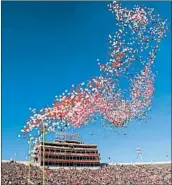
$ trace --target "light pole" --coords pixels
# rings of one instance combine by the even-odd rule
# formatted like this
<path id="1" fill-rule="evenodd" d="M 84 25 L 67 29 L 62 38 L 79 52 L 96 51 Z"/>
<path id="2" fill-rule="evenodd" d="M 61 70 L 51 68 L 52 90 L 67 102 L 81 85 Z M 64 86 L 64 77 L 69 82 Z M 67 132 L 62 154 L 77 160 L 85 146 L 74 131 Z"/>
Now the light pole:
<path id="1" fill-rule="evenodd" d="M 142 160 L 142 152 L 141 148 L 136 148 L 136 151 L 138 155 L 137 158 L 140 158 L 141 162 Z"/>
<path id="2" fill-rule="evenodd" d="M 15 153 L 14 156 L 14 161 L 16 161 L 16 156 L 19 154 Z"/>

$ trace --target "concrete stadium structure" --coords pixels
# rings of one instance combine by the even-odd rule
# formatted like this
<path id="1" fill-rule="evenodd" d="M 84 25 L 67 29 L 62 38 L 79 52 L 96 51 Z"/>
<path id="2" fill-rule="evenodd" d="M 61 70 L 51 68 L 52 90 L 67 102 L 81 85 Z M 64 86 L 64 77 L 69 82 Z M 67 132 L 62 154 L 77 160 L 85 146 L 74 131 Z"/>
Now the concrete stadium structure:
<path id="1" fill-rule="evenodd" d="M 84 168 L 86 167 L 91 168 L 95 168 L 100 167 L 100 155 L 98 151 L 97 145 L 93 144 L 86 144 L 82 142 L 69 140 L 63 140 L 65 141 L 45 142 L 41 142 L 35 145 L 33 155 L 32 154 L 33 159 L 33 163 L 35 163 L 40 166 L 44 166 L 52 168 L 61 167 L 75 167 Z"/>

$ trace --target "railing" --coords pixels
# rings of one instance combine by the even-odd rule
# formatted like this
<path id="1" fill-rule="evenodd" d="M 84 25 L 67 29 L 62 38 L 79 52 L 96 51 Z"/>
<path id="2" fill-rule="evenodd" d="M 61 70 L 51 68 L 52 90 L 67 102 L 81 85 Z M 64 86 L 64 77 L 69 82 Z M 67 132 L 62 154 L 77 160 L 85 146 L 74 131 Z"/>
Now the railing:
<path id="1" fill-rule="evenodd" d="M 46 148 L 50 148 L 51 150 L 51 148 L 56 149 L 67 149 L 71 150 L 72 149 L 78 150 L 91 151 L 89 150 L 95 151 L 98 149 L 96 148 L 86 148 L 80 147 L 66 146 L 68 147 L 62 146 L 53 146 L 45 145 Z M 42 145 L 38 145 L 40 146 L 34 149 L 40 148 L 44 147 Z"/>
<path id="2" fill-rule="evenodd" d="M 45 161 L 56 162 L 69 163 L 99 163 L 99 160 L 71 160 L 57 159 L 49 159 L 45 158 L 44 161 L 47 162 Z M 43 159 L 41 159 L 41 162 L 43 162 Z"/>
<path id="3" fill-rule="evenodd" d="M 52 155 L 57 155 L 64 156 L 62 155 L 69 156 L 93 156 L 97 157 L 101 156 L 99 154 L 95 154 L 81 153 L 83 154 L 75 153 L 69 153 L 65 152 L 67 153 L 63 152 L 61 153 L 53 152 L 45 151 L 45 154 Z M 39 154 L 43 154 L 43 151 L 40 151 Z"/>

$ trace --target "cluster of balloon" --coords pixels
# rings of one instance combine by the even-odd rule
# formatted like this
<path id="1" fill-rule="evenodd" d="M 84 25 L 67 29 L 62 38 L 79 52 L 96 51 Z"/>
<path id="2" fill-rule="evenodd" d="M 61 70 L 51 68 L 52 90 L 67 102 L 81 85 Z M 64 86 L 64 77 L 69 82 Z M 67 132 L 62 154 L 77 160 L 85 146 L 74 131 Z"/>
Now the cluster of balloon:
<path id="1" fill-rule="evenodd" d="M 45 126 L 46 132 L 52 132 L 58 130 L 63 130 L 71 126 L 77 128 L 91 121 L 95 121 L 96 118 L 100 116 L 111 124 L 117 127 L 125 127 L 132 119 L 141 119 L 145 118 L 151 107 L 151 102 L 154 91 L 154 80 L 156 75 L 153 72 L 152 68 L 160 42 L 164 36 L 166 36 L 168 29 L 167 20 L 162 20 L 159 15 L 154 13 L 154 9 L 150 8 L 135 6 L 130 10 L 123 8 L 119 2 L 115 1 L 108 5 L 109 10 L 115 15 L 117 30 L 113 35 L 109 35 L 109 50 L 108 61 L 102 65 L 97 58 L 98 65 L 100 69 L 100 76 L 94 77 L 89 81 L 81 83 L 76 88 L 73 84 L 69 91 L 67 90 L 59 96 L 55 96 L 55 99 L 51 107 L 42 108 L 38 113 L 35 109 L 30 109 L 33 114 L 27 121 L 25 126 L 21 131 L 26 138 L 32 130 L 36 130 L 35 136 L 29 135 L 35 142 L 40 141 L 43 133 L 43 125 Z M 119 85 L 121 75 L 126 78 L 127 77 L 130 87 L 124 90 Z M 140 71 L 133 73 L 135 63 L 139 64 L 143 67 Z M 129 98 L 126 98 L 123 94 L 124 91 L 129 93 Z"/>

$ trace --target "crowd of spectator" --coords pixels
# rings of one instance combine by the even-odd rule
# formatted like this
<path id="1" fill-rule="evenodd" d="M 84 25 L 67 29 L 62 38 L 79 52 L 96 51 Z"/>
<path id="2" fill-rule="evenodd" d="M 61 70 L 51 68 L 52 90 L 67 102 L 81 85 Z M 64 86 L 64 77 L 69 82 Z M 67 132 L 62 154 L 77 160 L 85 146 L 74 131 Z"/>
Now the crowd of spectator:
<path id="1" fill-rule="evenodd" d="M 171 164 L 153 165 L 155 164 L 143 165 L 120 165 L 110 165 L 96 169 L 74 169 L 76 168 L 70 169 L 66 169 L 62 168 L 53 170 L 51 169 L 46 169 L 44 175 L 45 173 L 45 184 L 48 185 L 99 185 L 112 185 L 119 184 L 126 185 L 130 184 L 134 185 L 149 184 L 149 185 L 153 184 L 157 185 L 162 184 L 162 185 L 171 184 Z M 29 165 L 22 164 L 15 162 L 3 162 L 1 172 L 1 185 L 17 185 L 28 184 L 41 185 L 43 184 L 43 173 L 42 168 L 30 165 L 30 174 L 29 171 Z"/>

